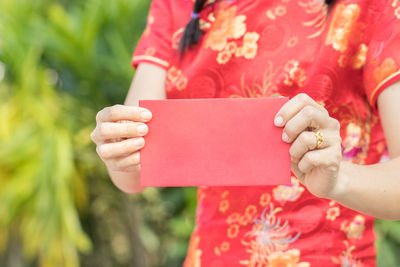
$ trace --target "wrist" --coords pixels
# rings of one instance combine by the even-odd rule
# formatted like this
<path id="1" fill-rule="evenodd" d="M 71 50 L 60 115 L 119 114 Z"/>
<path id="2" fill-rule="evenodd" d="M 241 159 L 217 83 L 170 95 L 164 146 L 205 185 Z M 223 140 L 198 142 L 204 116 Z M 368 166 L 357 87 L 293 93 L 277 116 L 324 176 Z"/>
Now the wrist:
<path id="1" fill-rule="evenodd" d="M 133 194 L 141 192 L 144 188 L 141 186 L 140 179 L 140 168 L 136 168 L 136 169 L 128 172 L 118 171 L 113 171 L 108 168 L 107 169 L 111 180 L 116 187 L 123 192 L 129 194 Z"/>
<path id="2" fill-rule="evenodd" d="M 338 173 L 335 183 L 335 184 L 328 197 L 328 198 L 333 200 L 337 202 L 341 202 L 346 195 L 347 195 L 350 190 L 350 182 L 352 170 L 354 166 L 351 162 L 341 161 Z"/>

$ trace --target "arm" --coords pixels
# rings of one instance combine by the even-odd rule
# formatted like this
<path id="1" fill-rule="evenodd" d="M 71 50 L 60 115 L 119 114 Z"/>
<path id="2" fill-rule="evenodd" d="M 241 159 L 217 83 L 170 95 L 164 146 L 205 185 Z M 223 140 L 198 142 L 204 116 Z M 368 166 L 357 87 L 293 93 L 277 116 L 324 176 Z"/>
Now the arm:
<path id="1" fill-rule="evenodd" d="M 97 126 L 91 135 L 92 140 L 98 145 L 96 150 L 100 157 L 104 161 L 112 181 L 119 189 L 127 193 L 136 193 L 143 190 L 140 184 L 140 150 L 144 145 L 144 139 L 140 137 L 147 133 L 147 126 L 144 132 L 138 133 L 136 129 L 139 124 L 144 124 L 151 118 L 143 119 L 141 113 L 148 110 L 138 107 L 138 99 L 165 99 L 165 86 L 166 70 L 152 64 L 142 63 L 139 65 L 126 98 L 124 105 L 117 105 L 103 109 L 97 115 Z M 139 140 L 139 144 L 134 142 Z"/>
<path id="2" fill-rule="evenodd" d="M 277 114 L 275 124 L 283 129 L 282 139 L 291 144 L 290 152 L 292 160 L 291 165 L 293 173 L 299 178 L 300 182 L 306 186 L 310 192 L 319 197 L 332 199 L 347 207 L 373 216 L 385 219 L 400 220 L 400 167 L 400 81 L 387 88 L 379 97 L 378 102 L 382 123 L 384 129 L 391 158 L 388 162 L 371 165 L 359 165 L 348 162 L 343 162 L 341 158 L 341 142 L 338 122 L 329 116 L 328 112 L 313 100 L 304 94 L 298 95 L 285 104 Z M 308 131 L 309 127 L 318 128 L 325 138 L 322 147 L 316 149 L 316 137 L 314 132 Z"/>
<path id="3" fill-rule="evenodd" d="M 382 123 L 385 133 L 387 143 L 391 158 L 388 162 L 365 166 L 348 163 L 342 163 L 340 167 L 337 189 L 332 196 L 333 199 L 347 207 L 384 219 L 400 220 L 400 115 L 400 81 L 389 87 L 381 93 L 378 99 L 378 105 Z"/>

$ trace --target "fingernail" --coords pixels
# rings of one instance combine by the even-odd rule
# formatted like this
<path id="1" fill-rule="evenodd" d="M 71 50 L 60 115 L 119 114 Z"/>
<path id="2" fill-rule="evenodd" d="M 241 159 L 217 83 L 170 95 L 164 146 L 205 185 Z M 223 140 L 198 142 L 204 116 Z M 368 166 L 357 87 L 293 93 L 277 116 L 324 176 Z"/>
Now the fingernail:
<path id="1" fill-rule="evenodd" d="M 282 136 L 282 140 L 285 142 L 289 142 L 289 138 L 287 134 L 284 132 L 283 132 Z"/>
<path id="2" fill-rule="evenodd" d="M 144 142 L 143 138 L 140 138 L 135 140 L 134 139 L 134 143 L 133 141 L 134 146 L 138 147 L 142 146 Z"/>
<path id="3" fill-rule="evenodd" d="M 146 132 L 147 130 L 147 126 L 143 124 L 142 124 L 138 126 L 137 127 L 137 131 L 142 134 Z"/>
<path id="4" fill-rule="evenodd" d="M 152 116 L 150 112 L 145 111 L 141 113 L 141 115 L 142 119 L 147 121 L 147 120 L 151 119 L 151 115 Z"/>
<path id="5" fill-rule="evenodd" d="M 281 116 L 277 116 L 274 121 L 274 124 L 279 127 L 282 126 L 283 126 L 284 122 L 282 117 Z"/>

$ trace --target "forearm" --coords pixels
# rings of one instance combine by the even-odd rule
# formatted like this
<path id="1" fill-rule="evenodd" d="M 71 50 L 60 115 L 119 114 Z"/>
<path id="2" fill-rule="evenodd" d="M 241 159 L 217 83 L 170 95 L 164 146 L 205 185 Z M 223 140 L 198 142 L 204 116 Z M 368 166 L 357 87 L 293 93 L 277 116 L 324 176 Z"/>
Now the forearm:
<path id="1" fill-rule="evenodd" d="M 340 169 L 336 187 L 330 198 L 351 209 L 379 218 L 391 220 L 400 220 L 400 156 L 387 162 L 371 165 L 358 165 L 347 162 L 342 162 Z"/>

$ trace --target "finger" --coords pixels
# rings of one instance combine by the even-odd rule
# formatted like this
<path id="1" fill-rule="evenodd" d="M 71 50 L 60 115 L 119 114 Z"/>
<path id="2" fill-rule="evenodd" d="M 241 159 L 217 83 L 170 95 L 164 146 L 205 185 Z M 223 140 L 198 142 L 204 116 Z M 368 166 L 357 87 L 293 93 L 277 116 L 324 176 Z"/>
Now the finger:
<path id="1" fill-rule="evenodd" d="M 289 151 L 291 158 L 293 162 L 298 163 L 301 158 L 309 151 L 316 149 L 317 145 L 317 139 L 315 133 L 308 131 L 304 131 L 295 139 L 291 146 Z M 323 149 L 328 147 L 332 145 L 341 145 L 341 139 L 339 135 L 335 132 L 328 130 L 320 130 L 323 137 L 323 141 L 319 149 Z"/>
<path id="2" fill-rule="evenodd" d="M 121 105 L 115 105 L 113 106 L 104 108 L 104 109 L 97 113 L 96 120 L 98 122 L 114 122 L 122 120 L 126 120 L 140 122 L 145 122 L 149 121 L 152 117 L 152 113 L 148 110 L 144 108 L 135 106 Z"/>
<path id="3" fill-rule="evenodd" d="M 130 169 L 134 168 L 140 164 L 140 152 L 136 152 L 126 156 L 124 156 L 116 159 L 112 159 L 110 163 L 109 164 L 111 170 L 116 171 L 126 171 L 129 169 Z"/>
<path id="4" fill-rule="evenodd" d="M 329 171 L 336 171 L 340 163 L 342 156 L 340 146 L 331 146 L 321 150 L 316 150 L 310 151 L 304 154 L 304 155 L 298 163 L 298 167 L 299 171 L 305 174 L 309 173 L 313 168 L 318 167 L 325 167 Z"/>
<path id="5" fill-rule="evenodd" d="M 148 127 L 146 124 L 142 123 L 128 122 L 130 123 L 122 123 L 104 122 L 99 125 L 95 131 L 94 139 L 97 141 L 101 141 L 104 142 L 109 139 L 126 138 L 138 137 L 146 135 L 148 131 Z"/>
<path id="6" fill-rule="evenodd" d="M 327 112 L 324 108 L 307 95 L 303 93 L 297 95 L 290 100 L 281 107 L 279 111 L 278 111 L 274 121 L 275 125 L 279 127 L 283 127 L 286 123 L 288 121 L 304 107 L 308 105 L 313 106 L 318 109 L 323 110 Z"/>
<path id="7" fill-rule="evenodd" d="M 310 127 L 319 129 L 320 128 L 325 128 L 329 126 L 329 115 L 325 112 L 318 109 L 313 106 L 308 105 L 304 107 L 287 122 L 284 128 L 282 136 L 282 140 L 289 143 L 296 139 L 299 134 L 305 130 Z"/>
<path id="8" fill-rule="evenodd" d="M 144 138 L 140 137 L 138 138 L 132 138 L 124 140 L 120 142 L 111 143 L 107 143 L 97 146 L 97 152 L 102 159 L 107 159 L 117 157 L 121 157 L 127 154 L 132 154 L 132 153 L 137 151 L 143 147 L 145 142 Z"/>

